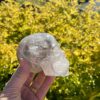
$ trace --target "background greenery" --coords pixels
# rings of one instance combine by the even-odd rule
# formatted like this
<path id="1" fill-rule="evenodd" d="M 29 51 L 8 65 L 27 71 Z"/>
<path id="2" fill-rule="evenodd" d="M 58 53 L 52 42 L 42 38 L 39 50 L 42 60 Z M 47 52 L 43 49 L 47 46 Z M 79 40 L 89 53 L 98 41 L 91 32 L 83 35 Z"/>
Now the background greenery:
<path id="1" fill-rule="evenodd" d="M 16 1 L 10 0 L 5 0 L 0 3 L 0 90 L 2 90 L 5 84 L 9 79 L 18 66 L 18 63 L 16 55 L 16 50 L 19 43 L 21 39 L 30 34 L 33 34 L 39 32 L 46 32 L 52 34 L 57 40 L 61 46 L 70 62 L 70 75 L 67 77 L 57 77 L 55 81 L 47 95 L 48 100 L 100 100 L 100 14 L 97 12 L 93 10 L 95 3 L 91 1 L 89 5 L 83 11 L 78 8 L 80 8 L 77 2 L 77 0 L 73 0 L 73 3 L 69 0 L 52 0 L 48 2 L 38 2 L 40 3 L 24 1 L 23 3 L 20 3 Z"/>

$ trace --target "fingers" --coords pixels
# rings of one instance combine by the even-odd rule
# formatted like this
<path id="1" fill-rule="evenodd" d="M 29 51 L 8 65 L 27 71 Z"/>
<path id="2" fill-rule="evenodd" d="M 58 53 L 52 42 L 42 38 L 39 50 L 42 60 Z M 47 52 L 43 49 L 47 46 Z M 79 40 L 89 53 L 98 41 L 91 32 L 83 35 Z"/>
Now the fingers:
<path id="1" fill-rule="evenodd" d="M 28 87 L 24 87 L 22 93 L 21 92 L 21 97 L 22 99 L 20 100 L 37 100 L 37 98 L 33 92 L 32 93 Z"/>
<path id="2" fill-rule="evenodd" d="M 15 91 L 19 91 L 20 90 L 27 79 L 29 75 L 30 71 L 30 67 L 28 65 L 25 61 L 21 61 L 20 66 L 20 68 L 19 66 L 16 72 L 15 72 L 7 84 L 7 85 L 4 89 L 4 91 L 14 90 Z"/>
<path id="3" fill-rule="evenodd" d="M 46 77 L 43 72 L 40 72 L 37 76 L 32 83 L 31 87 L 30 87 L 33 91 L 34 92 L 36 93 L 43 83 Z"/>
<path id="4" fill-rule="evenodd" d="M 28 78 L 25 83 L 25 84 L 28 88 L 30 86 L 32 81 L 33 81 L 33 79 L 35 76 L 36 75 L 31 72 Z"/>
<path id="5" fill-rule="evenodd" d="M 36 94 L 39 99 L 40 100 L 42 100 L 45 96 L 53 82 L 55 78 L 56 77 L 47 76 L 45 79 L 44 83 L 42 85 L 39 89 Z"/>

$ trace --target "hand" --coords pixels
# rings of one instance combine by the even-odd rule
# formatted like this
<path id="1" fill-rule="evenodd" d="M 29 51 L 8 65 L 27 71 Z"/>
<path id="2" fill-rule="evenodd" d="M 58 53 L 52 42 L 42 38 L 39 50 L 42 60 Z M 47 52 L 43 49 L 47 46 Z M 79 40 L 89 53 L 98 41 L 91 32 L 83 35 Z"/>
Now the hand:
<path id="1" fill-rule="evenodd" d="M 45 76 L 43 72 L 40 72 L 35 78 L 35 74 L 31 73 L 30 71 L 30 67 L 28 66 L 29 64 L 25 61 L 24 60 L 20 62 L 20 67 L 18 67 L 17 71 L 16 71 L 7 84 L 4 89 L 0 96 L 0 100 L 43 100 L 43 99 L 45 96 L 49 88 L 53 82 L 55 78 L 56 77 Z"/>

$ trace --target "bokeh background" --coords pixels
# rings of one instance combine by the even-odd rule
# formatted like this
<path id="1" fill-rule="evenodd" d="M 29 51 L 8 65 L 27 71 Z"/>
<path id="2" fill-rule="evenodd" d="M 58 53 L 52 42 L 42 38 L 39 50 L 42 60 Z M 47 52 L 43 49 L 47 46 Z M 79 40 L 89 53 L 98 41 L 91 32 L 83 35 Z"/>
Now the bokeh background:
<path id="1" fill-rule="evenodd" d="M 65 52 L 66 58 L 69 60 L 70 64 L 70 71 L 69 76 L 65 77 L 57 77 L 54 83 L 50 89 L 46 97 L 46 100 L 100 100 L 100 1 L 98 0 L 0 0 L 0 90 L 1 92 L 5 84 L 10 78 L 11 76 L 15 71 L 19 64 L 17 59 L 16 52 L 17 47 L 22 38 L 23 38 L 28 35 L 33 34 L 40 32 L 45 32 L 51 34 L 56 38 L 59 43 L 61 47 Z"/>

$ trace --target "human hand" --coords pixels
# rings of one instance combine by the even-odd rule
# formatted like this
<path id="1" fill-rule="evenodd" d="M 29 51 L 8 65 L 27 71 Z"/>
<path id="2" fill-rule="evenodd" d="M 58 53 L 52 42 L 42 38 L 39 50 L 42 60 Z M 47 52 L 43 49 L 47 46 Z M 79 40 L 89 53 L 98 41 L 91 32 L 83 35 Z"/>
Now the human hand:
<path id="1" fill-rule="evenodd" d="M 31 73 L 30 70 L 31 70 L 28 63 L 24 60 L 20 61 L 20 68 L 19 66 L 16 72 L 15 72 L 5 87 L 3 91 L 0 96 L 0 100 L 43 100 L 43 99 L 45 96 L 50 87 L 53 82 L 55 78 L 56 77 L 46 76 L 45 76 L 43 72 L 40 72 L 35 78 L 35 74 Z"/>

